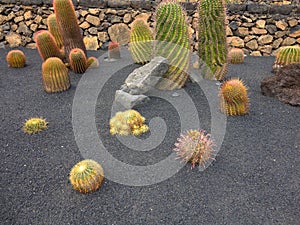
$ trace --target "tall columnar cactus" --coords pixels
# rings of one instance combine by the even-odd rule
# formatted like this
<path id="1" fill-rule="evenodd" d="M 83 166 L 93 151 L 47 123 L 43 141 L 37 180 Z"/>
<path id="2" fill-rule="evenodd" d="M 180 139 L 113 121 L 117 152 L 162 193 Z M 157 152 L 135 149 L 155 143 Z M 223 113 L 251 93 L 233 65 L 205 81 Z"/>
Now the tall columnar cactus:
<path id="1" fill-rule="evenodd" d="M 236 78 L 232 78 L 232 79 L 225 81 L 222 85 L 219 93 L 220 101 L 220 108 L 223 113 L 230 116 L 241 115 L 247 114 L 248 113 L 249 105 L 249 99 L 247 93 L 247 87 L 243 84 L 242 80 Z"/>
<path id="2" fill-rule="evenodd" d="M 24 53 L 20 50 L 12 50 L 8 52 L 6 56 L 6 60 L 9 66 L 15 68 L 21 68 L 25 66 L 26 62 L 26 57 Z"/>
<path id="3" fill-rule="evenodd" d="M 62 61 L 62 60 L 56 57 L 51 57 L 46 60 L 42 65 L 42 78 L 44 89 L 47 93 L 61 92 L 66 90 L 70 88 L 70 81 L 67 67 L 65 65 Z"/>
<path id="4" fill-rule="evenodd" d="M 228 53 L 228 61 L 232 64 L 240 64 L 244 62 L 244 53 L 242 49 L 236 48 L 232 48 Z"/>
<path id="5" fill-rule="evenodd" d="M 120 51 L 119 43 L 117 42 L 110 42 L 108 48 L 108 57 L 111 59 L 117 59 L 121 58 Z"/>
<path id="6" fill-rule="evenodd" d="M 225 4 L 223 0 L 200 0 L 198 7 L 199 16 L 198 41 L 198 52 L 200 60 L 200 66 L 201 72 L 206 79 L 219 80 L 223 80 L 227 72 L 227 50 L 226 31 L 225 20 L 226 22 Z"/>
<path id="7" fill-rule="evenodd" d="M 190 47 L 188 31 L 188 26 L 186 20 L 186 14 L 183 8 L 177 2 L 169 1 L 164 1 L 158 5 L 156 12 L 156 24 L 155 31 L 156 35 L 155 40 L 156 40 L 155 55 L 164 57 L 168 59 L 169 63 L 169 69 L 160 82 L 158 83 L 157 88 L 167 90 L 177 89 L 182 87 L 185 83 L 188 77 L 188 72 L 190 55 L 189 52 Z"/>
<path id="8" fill-rule="evenodd" d="M 38 51 L 40 55 L 43 60 L 44 61 L 49 58 L 52 57 L 57 57 L 61 59 L 63 59 L 63 57 L 59 49 L 56 44 L 55 40 L 53 36 L 49 31 L 43 30 L 42 31 L 38 31 L 35 35 L 35 40 Z"/>
<path id="9" fill-rule="evenodd" d="M 300 47 L 298 46 L 285 46 L 287 47 L 282 47 L 277 54 L 276 57 L 273 67 L 273 71 L 277 71 L 282 67 L 286 65 L 297 63 L 300 63 Z"/>
<path id="10" fill-rule="evenodd" d="M 69 56 L 69 60 L 71 68 L 74 71 L 72 72 L 78 73 L 80 74 L 85 72 L 88 67 L 88 64 L 86 56 L 84 52 L 79 48 L 74 48 L 76 49 L 72 49 Z"/>
<path id="11" fill-rule="evenodd" d="M 145 21 L 141 19 L 138 19 L 133 22 L 130 34 L 130 49 L 131 55 L 135 63 L 144 64 L 150 61 L 153 57 L 153 35 L 148 25 Z"/>
<path id="12" fill-rule="evenodd" d="M 47 19 L 47 23 L 48 29 L 55 39 L 57 45 L 59 49 L 62 49 L 63 45 L 63 42 L 61 34 L 58 27 L 57 20 L 55 14 L 50 14 L 52 15 L 49 15 Z"/>
<path id="13" fill-rule="evenodd" d="M 77 48 L 79 48 L 83 50 L 86 55 L 86 49 L 84 44 L 83 39 L 78 22 L 73 5 L 72 0 L 53 0 L 53 5 L 59 29 L 63 39 L 63 43 L 67 60 L 70 53 L 72 49 Z"/>
<path id="14" fill-rule="evenodd" d="M 81 161 L 74 166 L 71 170 L 69 179 L 74 189 L 82 193 L 86 193 L 95 191 L 100 188 L 103 182 L 104 178 L 104 171 L 101 165 L 96 162 L 96 161 L 88 159 Z"/>

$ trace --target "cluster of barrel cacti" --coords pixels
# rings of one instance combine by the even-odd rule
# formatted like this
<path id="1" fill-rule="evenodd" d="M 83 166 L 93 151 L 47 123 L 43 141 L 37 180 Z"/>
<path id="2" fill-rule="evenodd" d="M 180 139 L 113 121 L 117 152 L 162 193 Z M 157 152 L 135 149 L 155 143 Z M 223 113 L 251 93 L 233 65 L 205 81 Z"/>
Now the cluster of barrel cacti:
<path id="1" fill-rule="evenodd" d="M 128 111 L 121 112 L 117 112 L 115 116 L 111 118 L 109 122 L 110 124 L 110 133 L 113 135 L 117 134 L 122 135 L 134 135 L 136 136 L 146 132 L 150 129 L 148 127 L 145 123 L 144 125 L 145 119 L 138 111 L 134 110 L 126 110 Z"/>
<path id="2" fill-rule="evenodd" d="M 71 169 L 69 179 L 74 189 L 82 193 L 86 193 L 93 192 L 100 188 L 103 182 L 104 178 L 104 171 L 101 165 L 95 161 L 94 160 L 86 159 L 87 160 L 83 160 L 78 163 Z"/>
<path id="3" fill-rule="evenodd" d="M 227 72 L 227 50 L 226 29 L 225 20 L 226 22 L 225 4 L 223 0 L 200 0 L 198 6 L 199 19 L 198 36 L 198 52 L 200 60 L 200 66 L 201 72 L 206 79 L 210 79 L 223 80 Z"/>
<path id="4" fill-rule="evenodd" d="M 287 47 L 282 47 L 277 54 L 276 57 L 275 61 L 273 65 L 273 69 L 275 72 L 279 70 L 282 67 L 286 65 L 297 63 L 300 63 L 300 47 L 298 46 L 285 46 Z"/>
<path id="5" fill-rule="evenodd" d="M 30 134 L 34 134 L 46 129 L 48 124 L 48 123 L 45 119 L 41 118 L 33 117 L 35 118 L 27 119 L 23 126 L 23 131 L 26 133 Z"/>
<path id="6" fill-rule="evenodd" d="M 228 55 L 228 61 L 232 64 L 239 64 L 244 63 L 244 51 L 241 49 L 237 48 L 233 48 L 229 50 Z"/>
<path id="7" fill-rule="evenodd" d="M 25 66 L 26 62 L 26 57 L 23 51 L 19 50 L 12 50 L 8 52 L 6 56 L 6 60 L 9 66 L 15 68 L 21 68 Z"/>
<path id="8" fill-rule="evenodd" d="M 197 165 L 199 166 L 199 170 L 204 170 L 208 166 L 209 166 L 212 161 L 215 160 L 216 152 L 214 148 L 215 145 L 213 140 L 211 139 L 210 134 L 206 134 L 205 130 L 190 130 L 180 135 L 182 136 L 177 139 L 177 143 L 175 143 L 175 148 L 174 150 L 179 157 L 185 162 L 191 162 L 191 168 L 193 168 Z"/>
<path id="9" fill-rule="evenodd" d="M 230 116 L 243 115 L 248 113 L 249 107 L 249 100 L 247 92 L 247 88 L 244 84 L 242 80 L 236 78 L 232 78 L 232 79 L 225 81 L 222 85 L 220 89 L 219 95 L 220 99 L 220 108 L 223 113 Z"/>

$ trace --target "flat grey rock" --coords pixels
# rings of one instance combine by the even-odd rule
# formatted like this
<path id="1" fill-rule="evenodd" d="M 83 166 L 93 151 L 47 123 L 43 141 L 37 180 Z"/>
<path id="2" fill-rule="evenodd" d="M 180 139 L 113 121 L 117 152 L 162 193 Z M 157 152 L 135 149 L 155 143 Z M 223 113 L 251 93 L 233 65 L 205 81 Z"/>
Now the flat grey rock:
<path id="1" fill-rule="evenodd" d="M 144 95 L 133 95 L 121 90 L 117 90 L 115 94 L 115 102 L 119 103 L 127 109 L 131 109 L 135 106 L 143 103 L 149 100 L 149 97 L 148 97 Z"/>

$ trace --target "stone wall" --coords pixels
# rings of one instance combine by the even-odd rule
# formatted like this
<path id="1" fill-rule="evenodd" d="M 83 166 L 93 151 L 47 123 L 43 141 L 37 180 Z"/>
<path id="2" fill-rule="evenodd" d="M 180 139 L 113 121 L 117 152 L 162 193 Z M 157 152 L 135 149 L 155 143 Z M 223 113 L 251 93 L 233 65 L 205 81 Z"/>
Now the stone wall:
<path id="1" fill-rule="evenodd" d="M 239 4 L 227 4 L 228 20 L 227 32 L 229 45 L 233 47 L 238 47 L 244 49 L 245 53 L 252 55 L 268 55 L 275 54 L 279 47 L 287 45 L 293 45 L 300 44 L 300 7 L 299 0 L 281 1 L 277 1 L 271 0 L 262 2 L 259 0 L 246 1 L 241 0 Z M 134 19 L 141 18 L 148 22 L 152 29 L 155 25 L 155 7 L 159 0 L 152 1 L 138 0 L 78 0 L 80 1 L 73 0 L 81 29 L 82 28 L 84 39 L 88 49 L 94 50 L 106 47 L 109 41 L 117 41 L 122 44 L 128 43 L 130 26 Z M 53 14 L 52 0 L 45 1 L 39 0 L 0 0 L 0 45 L 7 45 L 11 47 L 24 46 L 31 48 L 35 48 L 35 44 L 32 37 L 37 30 L 47 29 L 46 22 L 48 15 Z M 189 31 L 194 50 L 197 50 L 197 28 L 198 14 L 196 11 L 196 3 L 190 0 L 191 3 L 182 3 L 187 10 L 188 20 L 190 26 Z M 11 4 L 9 3 L 17 2 L 17 4 Z"/>

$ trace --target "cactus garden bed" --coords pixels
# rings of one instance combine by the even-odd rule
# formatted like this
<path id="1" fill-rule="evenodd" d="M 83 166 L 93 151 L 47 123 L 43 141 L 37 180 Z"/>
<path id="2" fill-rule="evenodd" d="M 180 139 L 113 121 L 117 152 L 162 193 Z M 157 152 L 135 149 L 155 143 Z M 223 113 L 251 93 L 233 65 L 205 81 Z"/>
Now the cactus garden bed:
<path id="1" fill-rule="evenodd" d="M 0 156 L 2 160 L 0 167 L 1 175 L 1 203 L 0 224 L 7 224 L 295 224 L 299 223 L 300 211 L 299 199 L 300 193 L 300 144 L 299 123 L 300 117 L 299 108 L 284 104 L 274 98 L 263 96 L 260 91 L 260 82 L 264 77 L 270 76 L 274 57 L 246 57 L 244 64 L 230 65 L 228 76 L 242 78 L 249 89 L 250 107 L 249 114 L 237 117 L 228 117 L 224 140 L 214 162 L 203 173 L 196 169 L 191 170 L 189 163 L 173 176 L 162 182 L 148 186 L 135 187 L 123 185 L 105 178 L 101 188 L 95 192 L 84 195 L 74 190 L 69 180 L 69 174 L 72 167 L 83 158 L 75 140 L 72 124 L 72 106 L 77 85 L 83 75 L 71 73 L 71 89 L 58 94 L 48 94 L 43 90 L 41 74 L 41 60 L 36 50 L 22 49 L 27 57 L 27 66 L 19 69 L 10 68 L 6 65 L 5 57 L 9 49 L 0 49 L 1 131 L 0 137 L 1 141 Z M 114 156 L 125 163 L 136 165 L 154 164 L 169 155 L 180 132 L 178 113 L 170 105 L 157 98 L 151 98 L 147 104 L 136 108 L 148 120 L 156 116 L 162 117 L 170 127 L 161 146 L 149 152 L 138 152 L 122 148 L 122 144 L 109 134 L 109 123 L 111 106 L 114 94 L 127 76 L 138 65 L 130 65 L 115 73 L 105 85 L 98 98 L 95 121 L 100 138 Z M 198 110 L 200 119 L 204 129 L 210 130 L 210 111 L 206 98 L 195 84 L 188 83 L 184 89 L 193 99 Z M 47 129 L 37 134 L 29 135 L 22 131 L 23 122 L 32 117 L 41 117 L 46 119 L 49 124 Z M 104 52 L 87 52 L 91 56 L 100 56 Z M 100 61 L 101 67 L 107 65 L 111 62 Z"/>

